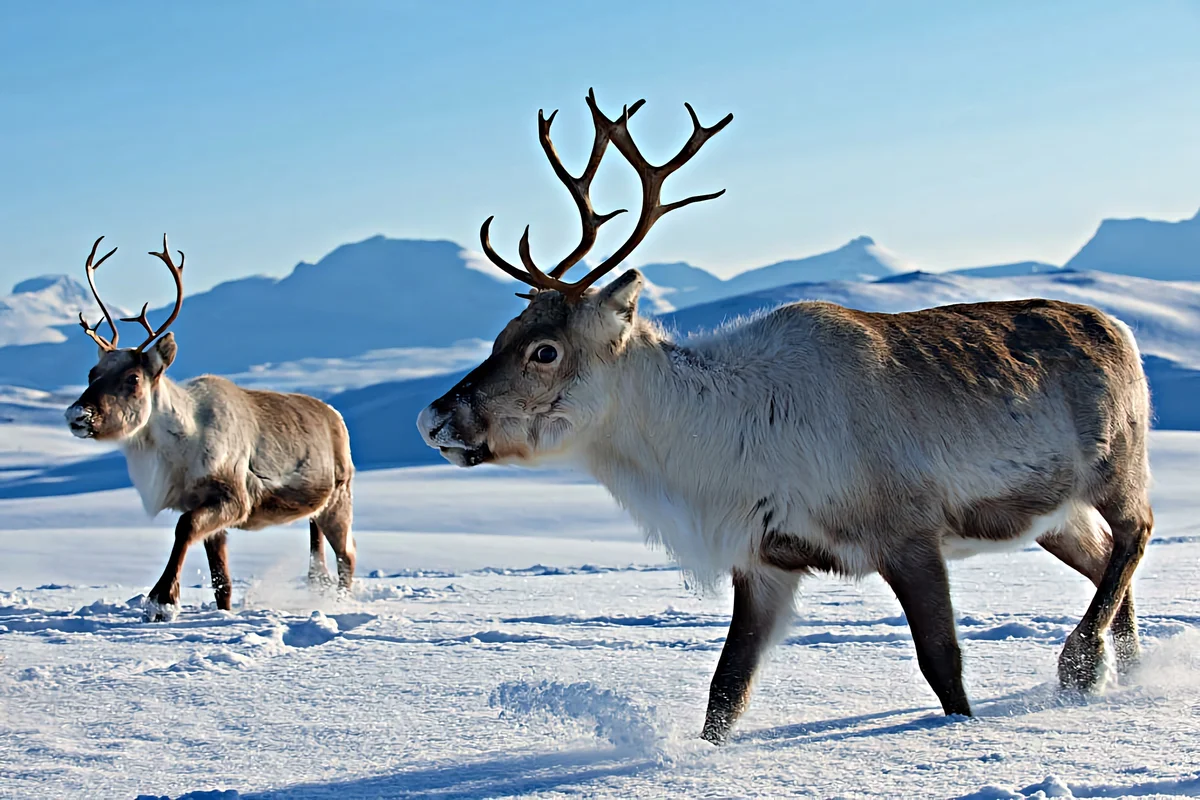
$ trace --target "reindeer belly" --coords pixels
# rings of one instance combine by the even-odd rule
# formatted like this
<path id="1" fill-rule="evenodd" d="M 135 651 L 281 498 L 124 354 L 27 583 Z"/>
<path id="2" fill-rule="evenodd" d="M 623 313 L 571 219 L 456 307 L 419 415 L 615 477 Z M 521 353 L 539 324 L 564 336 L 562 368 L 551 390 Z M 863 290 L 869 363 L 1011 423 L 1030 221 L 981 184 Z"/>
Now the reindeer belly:
<path id="1" fill-rule="evenodd" d="M 1010 552 L 1022 549 L 1035 543 L 1037 539 L 1050 532 L 1062 529 L 1076 509 L 1075 503 L 1066 502 L 1046 513 L 1022 519 L 1019 523 L 1007 522 L 1009 518 L 993 520 L 991 525 L 960 526 L 956 531 L 943 537 L 941 549 L 944 557 L 948 559 L 961 559 L 984 553 Z"/>
<path id="2" fill-rule="evenodd" d="M 332 492 L 332 486 L 322 484 L 314 486 L 291 486 L 263 487 L 257 495 L 255 503 L 246 519 L 236 527 L 243 530 L 255 530 L 275 525 L 280 525 L 311 517 L 320 512 L 328 502 Z"/>

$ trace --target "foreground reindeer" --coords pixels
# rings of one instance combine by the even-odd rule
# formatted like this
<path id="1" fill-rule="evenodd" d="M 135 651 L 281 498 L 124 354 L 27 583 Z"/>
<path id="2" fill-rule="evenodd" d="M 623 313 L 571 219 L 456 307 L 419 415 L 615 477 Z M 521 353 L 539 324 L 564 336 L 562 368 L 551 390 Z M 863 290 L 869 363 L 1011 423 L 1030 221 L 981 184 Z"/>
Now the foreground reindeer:
<path id="1" fill-rule="evenodd" d="M 528 308 L 499 334 L 490 357 L 421 413 L 417 423 L 427 443 L 460 467 L 490 462 L 532 463 L 545 456 L 569 459 L 589 471 L 683 567 L 706 579 L 732 572 L 734 596 L 730 630 L 711 685 L 703 738 L 721 744 L 747 703 L 749 685 L 767 647 L 786 625 L 798 579 L 813 570 L 859 577 L 877 571 L 895 592 L 911 628 L 920 667 L 947 714 L 971 714 L 963 682 L 945 560 L 999 547 L 1018 548 L 1033 539 L 1098 586 L 1094 599 L 1062 651 L 1057 672 L 1064 687 L 1093 691 L 1104 682 L 1104 632 L 1112 625 L 1118 666 L 1127 670 L 1139 653 L 1130 581 L 1151 532 L 1147 459 L 1148 389 L 1129 328 L 1091 307 L 1044 300 L 956 305 L 903 314 L 864 313 L 827 303 L 796 303 L 679 344 L 636 313 L 643 277 L 633 269 L 600 290 L 588 288 L 623 261 L 664 213 L 720 193 L 662 204 L 662 183 L 732 119 L 705 129 L 688 106 L 695 129 L 681 151 L 660 168 L 648 164 L 631 138 L 627 124 L 641 101 L 610 121 L 588 95 L 596 133 L 590 159 L 578 179 L 565 171 L 548 136 L 552 117 L 538 120 L 541 145 L 581 213 L 584 232 L 578 248 L 547 273 L 532 263 L 527 229 L 519 244 L 523 271 L 496 255 L 483 224 L 482 247 L 493 264 L 533 287 Z M 598 227 L 613 216 L 593 212 L 588 187 L 610 141 L 638 173 L 643 204 L 632 234 L 615 253 L 574 284 L 562 279 L 593 245 Z"/>
<path id="2" fill-rule="evenodd" d="M 144 305 L 139 316 L 121 320 L 141 323 L 149 336 L 135 349 L 117 349 L 118 331 L 96 289 L 93 272 L 115 249 L 93 264 L 100 239 L 96 240 L 85 266 L 88 282 L 104 317 L 91 327 L 80 314 L 80 324 L 99 347 L 99 362 L 89 373 L 89 387 L 65 413 L 70 429 L 78 437 L 118 442 L 125 455 L 129 474 L 150 516 L 168 508 L 181 512 L 168 565 L 146 599 L 146 619 L 169 620 L 178 612 L 179 580 L 186 551 L 195 542 L 204 541 L 217 607 L 231 609 L 231 587 L 227 563 L 226 528 L 250 530 L 310 518 L 310 583 L 330 583 L 321 540 L 327 538 L 337 557 L 340 591 L 349 591 L 354 570 L 355 547 L 351 531 L 353 470 L 347 430 L 339 414 L 324 403 L 303 395 L 245 390 L 222 378 L 205 375 L 178 385 L 163 374 L 177 355 L 173 333 L 163 334 L 179 315 L 183 299 L 183 252 L 178 267 L 172 262 L 165 234 L 162 253 L 151 253 L 165 263 L 176 283 L 176 301 L 170 317 L 158 328 L 150 327 Z M 97 334 L 101 322 L 106 320 L 112 332 L 111 342 Z"/>

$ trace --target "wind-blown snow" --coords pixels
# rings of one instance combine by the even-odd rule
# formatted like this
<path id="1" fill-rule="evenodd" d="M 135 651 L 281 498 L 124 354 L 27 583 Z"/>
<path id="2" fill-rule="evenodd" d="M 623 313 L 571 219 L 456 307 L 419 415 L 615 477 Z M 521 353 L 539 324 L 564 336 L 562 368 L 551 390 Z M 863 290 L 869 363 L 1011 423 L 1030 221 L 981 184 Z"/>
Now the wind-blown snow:
<path id="1" fill-rule="evenodd" d="M 307 358 L 281 363 L 258 364 L 246 371 L 227 376 L 241 386 L 279 391 L 303 392 L 322 397 L 387 381 L 409 380 L 443 373 L 478 364 L 491 352 L 492 342 L 476 339 L 458 342 L 445 347 L 399 348 L 372 350 L 361 355 L 347 358 Z"/>

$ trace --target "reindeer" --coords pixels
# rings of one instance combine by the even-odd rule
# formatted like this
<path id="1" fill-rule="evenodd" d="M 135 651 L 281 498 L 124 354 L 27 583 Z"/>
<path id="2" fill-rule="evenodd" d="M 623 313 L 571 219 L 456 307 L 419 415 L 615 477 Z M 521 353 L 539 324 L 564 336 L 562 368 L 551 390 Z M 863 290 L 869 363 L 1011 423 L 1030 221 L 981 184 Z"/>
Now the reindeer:
<path id="1" fill-rule="evenodd" d="M 326 566 L 322 540 L 327 539 L 336 555 L 339 591 L 350 591 L 357 552 L 351 531 L 353 467 L 347 429 L 338 412 L 316 399 L 302 395 L 242 389 L 224 378 L 204 375 L 178 385 L 163 374 L 177 356 L 174 334 L 165 331 L 177 319 L 182 306 L 184 253 L 174 264 L 164 235 L 162 252 L 150 252 L 164 263 L 175 281 L 176 300 L 169 318 L 155 329 L 149 325 L 146 303 L 138 316 L 120 319 L 141 324 L 148 336 L 137 348 L 118 348 L 118 331 L 96 288 L 94 272 L 116 249 L 94 261 L 102 237 L 95 242 L 85 266 L 88 283 L 104 317 L 90 327 L 81 312 L 79 323 L 99 347 L 98 362 L 89 372 L 87 389 L 64 413 L 70 429 L 76 437 L 116 442 L 124 453 L 131 478 L 150 517 L 167 508 L 181 512 L 166 569 L 145 599 L 146 620 L 170 620 L 178 613 L 179 581 L 185 555 L 192 543 L 204 542 L 217 607 L 232 609 L 226 542 L 228 528 L 255 530 L 308 517 L 310 528 L 309 583 L 319 587 L 333 583 Z M 105 320 L 113 334 L 109 341 L 97 331 Z"/>
<path id="2" fill-rule="evenodd" d="M 539 142 L 582 216 L 580 245 L 547 272 L 530 257 L 528 227 L 519 243 L 522 270 L 501 258 L 489 243 L 490 217 L 481 228 L 482 248 L 492 264 L 532 287 L 527 308 L 500 332 L 490 357 L 420 413 L 417 424 L 427 443 L 456 466 L 565 460 L 589 472 L 683 568 L 710 586 L 721 574 L 733 577 L 733 618 L 710 688 L 702 738 L 721 745 L 747 706 L 751 682 L 766 650 L 788 625 L 797 584 L 806 573 L 880 574 L 896 595 L 911 630 L 919 666 L 947 715 L 970 715 L 945 560 L 1035 541 L 1097 586 L 1093 600 L 1061 652 L 1057 670 L 1062 687 L 1083 691 L 1101 690 L 1106 677 L 1104 633 L 1111 627 L 1119 669 L 1128 671 L 1140 653 L 1130 580 L 1151 534 L 1153 516 L 1147 494 L 1149 392 L 1135 341 L 1127 326 L 1091 307 L 1041 299 L 955 305 L 899 314 L 866 313 L 823 302 L 797 302 L 679 342 L 637 312 L 643 277 L 633 269 L 599 289 L 592 286 L 627 257 L 656 221 L 671 210 L 719 196 L 720 192 L 663 204 L 662 184 L 733 118 L 705 129 L 689 105 L 694 130 L 678 154 L 659 167 L 645 160 L 627 128 L 641 101 L 609 120 L 587 94 L 596 133 L 589 160 L 579 178 L 566 171 L 550 139 L 551 117 L 538 116 Z M 632 166 L 642 182 L 641 210 L 630 237 L 610 256 L 573 284 L 562 277 L 595 243 L 597 229 L 619 212 L 596 214 L 589 198 L 590 185 L 609 142 Z"/>

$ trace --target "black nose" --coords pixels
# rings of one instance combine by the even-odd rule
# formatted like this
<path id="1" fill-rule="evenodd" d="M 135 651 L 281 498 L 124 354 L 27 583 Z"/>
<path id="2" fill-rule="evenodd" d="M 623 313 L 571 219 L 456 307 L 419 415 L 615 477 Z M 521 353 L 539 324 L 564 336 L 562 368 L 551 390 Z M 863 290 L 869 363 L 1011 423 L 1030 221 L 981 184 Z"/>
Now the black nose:
<path id="1" fill-rule="evenodd" d="M 95 411 L 94 407 L 75 404 L 66 409 L 65 416 L 69 423 L 76 424 L 90 424 L 93 420 L 95 416 Z"/>

